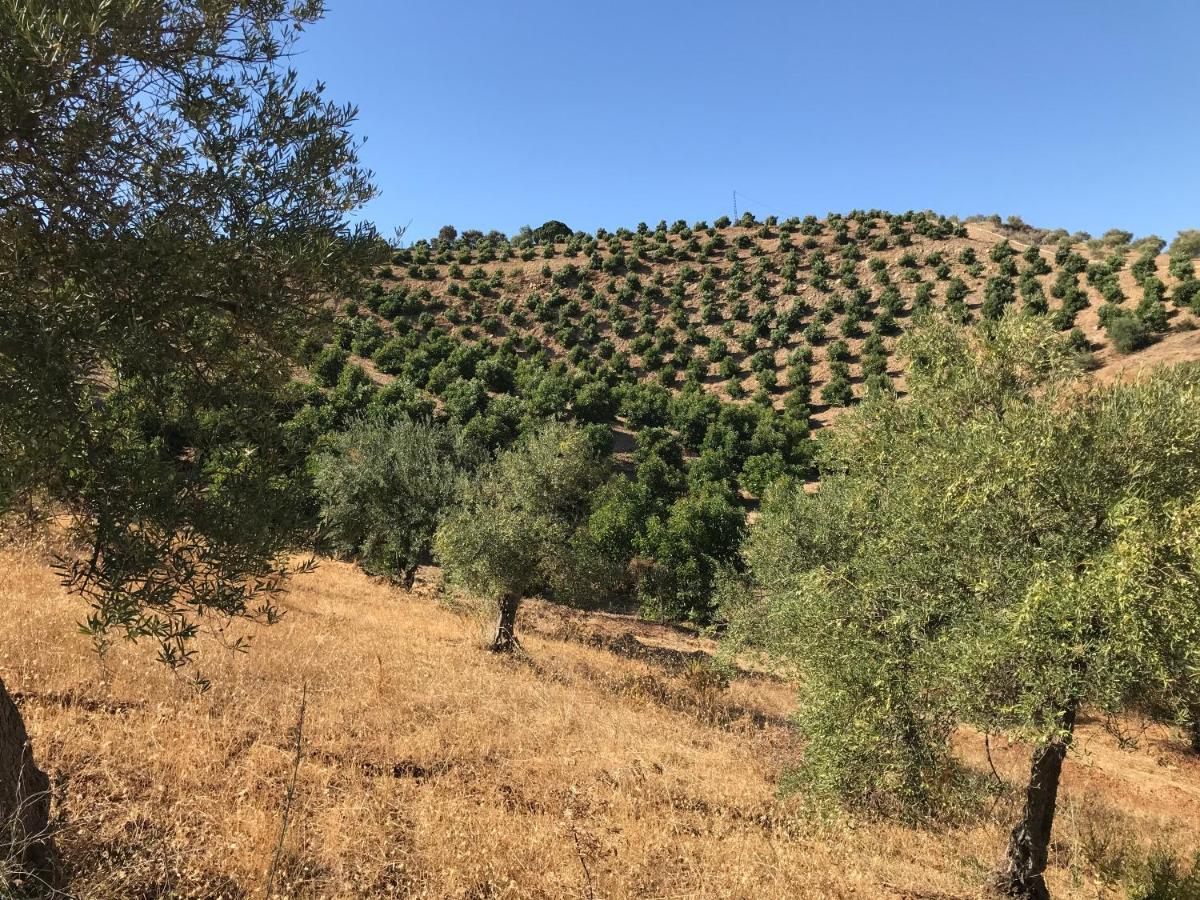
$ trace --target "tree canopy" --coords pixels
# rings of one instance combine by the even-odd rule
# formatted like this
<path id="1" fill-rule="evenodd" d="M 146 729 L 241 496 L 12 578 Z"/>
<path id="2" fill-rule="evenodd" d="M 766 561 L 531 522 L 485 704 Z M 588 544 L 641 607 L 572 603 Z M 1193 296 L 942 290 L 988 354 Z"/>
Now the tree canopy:
<path id="1" fill-rule="evenodd" d="M 551 421 L 479 470 L 467 488 L 461 506 L 447 517 L 435 536 L 436 556 L 444 567 L 448 580 L 500 605 L 500 620 L 492 648 L 503 652 L 512 649 L 517 605 L 522 596 L 544 590 L 566 600 L 587 590 L 590 555 L 579 545 L 593 494 L 607 474 L 583 430 Z"/>
<path id="2" fill-rule="evenodd" d="M 427 422 L 416 422 L 403 417 L 393 421 L 377 416 L 356 422 L 349 430 L 328 436 L 314 457 L 314 487 L 320 506 L 321 526 L 336 550 L 358 559 L 366 571 L 411 583 L 417 565 L 430 561 L 433 535 L 444 511 L 457 499 L 462 479 L 458 446 L 450 429 Z"/>
<path id="3" fill-rule="evenodd" d="M 100 5 L 74 1 L 6 4 L 0 14 L 0 303 L 0 511 L 39 494 L 71 511 L 79 555 L 63 562 L 64 579 L 93 603 L 87 625 L 100 641 L 109 629 L 158 638 L 168 663 L 182 662 L 198 613 L 271 615 L 270 601 L 297 523 L 296 448 L 282 427 L 278 390 L 290 377 L 292 354 L 329 292 L 352 292 L 380 243 L 368 229 L 347 230 L 346 215 L 373 194 L 350 130 L 356 110 L 328 102 L 319 88 L 304 88 L 284 61 L 299 31 L 321 15 L 321 4 L 263 0 L 217 5 L 161 0 Z"/>
<path id="4" fill-rule="evenodd" d="M 818 493 L 784 489 L 770 495 L 745 549 L 755 591 L 729 607 L 737 638 L 766 646 L 799 672 L 804 691 L 800 723 L 811 740 L 801 772 L 818 791 L 861 808 L 932 811 L 943 800 L 938 787 L 953 784 L 948 734 L 960 722 L 1029 739 L 1036 745 L 1025 814 L 1014 832 L 1002 878 L 1006 888 L 1024 896 L 1045 896 L 1042 878 L 1061 761 L 1080 705 L 1119 713 L 1132 705 L 1168 711 L 1183 723 L 1196 716 L 1200 645 L 1200 367 L 1158 370 L 1137 383 L 1079 387 L 1076 358 L 1043 322 L 1011 313 L 973 333 L 938 322 L 904 340 L 910 375 L 906 400 L 882 394 L 844 417 L 821 441 L 824 476 Z"/>

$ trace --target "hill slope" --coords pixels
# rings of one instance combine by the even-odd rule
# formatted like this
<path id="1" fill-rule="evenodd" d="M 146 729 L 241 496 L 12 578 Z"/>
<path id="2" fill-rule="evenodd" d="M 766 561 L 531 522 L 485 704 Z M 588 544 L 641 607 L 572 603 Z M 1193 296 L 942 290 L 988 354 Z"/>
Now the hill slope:
<path id="1" fill-rule="evenodd" d="M 138 648 L 118 647 L 101 666 L 69 625 L 79 616 L 37 551 L 0 549 L 0 671 L 18 696 L 41 760 L 60 791 L 70 895 L 91 899 L 139 896 L 236 897 L 261 895 L 276 847 L 293 767 L 301 686 L 309 686 L 291 823 L 278 857 L 277 897 L 500 897 L 943 898 L 976 896 L 984 874 L 1002 851 L 1027 766 L 1027 752 L 992 742 L 995 765 L 1009 783 L 996 806 L 952 827 L 913 830 L 894 824 L 823 825 L 802 815 L 799 798 L 779 798 L 777 780 L 799 750 L 785 723 L 794 699 L 788 686 L 745 672 L 725 686 L 694 661 L 712 648 L 686 633 L 617 616 L 596 616 L 530 604 L 523 625 L 530 661 L 506 661 L 480 650 L 476 626 L 420 593 L 408 594 L 373 581 L 351 566 L 325 560 L 316 572 L 296 579 L 282 624 L 256 633 L 250 655 L 230 654 L 206 637 L 202 660 L 216 687 L 198 696 Z M 1080 728 L 1078 757 L 1070 760 L 1049 879 L 1056 898 L 1121 897 L 1123 892 L 1103 885 L 1158 841 L 1186 853 L 1200 844 L 1200 765 L 1167 728 L 1150 727 L 1133 750 L 1121 750 L 1096 721 Z M 990 772 L 979 735 L 963 734 L 961 753 L 981 774 Z M 1090 798 L 1101 791 L 1112 807 Z"/>
<path id="2" fill-rule="evenodd" d="M 343 301 L 307 348 L 316 384 L 297 385 L 296 424 L 312 446 L 369 410 L 420 418 L 432 414 L 456 426 L 468 458 L 483 459 L 550 417 L 574 419 L 598 451 L 613 456 L 618 473 L 590 512 L 589 539 L 623 575 L 598 585 L 596 601 L 636 602 L 650 618 L 711 620 L 713 578 L 721 566 L 736 562 L 743 522 L 769 486 L 785 476 L 811 481 L 818 476 L 811 433 L 869 392 L 904 391 L 904 372 L 894 349 L 904 330 L 930 312 L 973 323 L 1016 309 L 1047 318 L 1070 344 L 1102 366 L 1129 365 L 1126 353 L 1149 342 L 1148 359 L 1169 345 L 1191 355 L 1192 308 L 1200 299 L 1194 260 L 1168 259 L 1155 238 L 1133 243 L 1125 232 L 1087 243 L 1024 227 L 958 222 L 928 213 L 860 213 L 825 218 L 683 224 L 588 235 L 547 228 L 512 239 L 475 233 L 399 250 L 357 300 Z"/>
<path id="3" fill-rule="evenodd" d="M 372 360 L 377 378 L 399 374 L 426 388 L 432 366 L 403 354 L 443 335 L 510 350 L 519 358 L 537 356 L 617 379 L 655 380 L 676 391 L 694 383 L 726 400 L 755 395 L 781 409 L 793 393 L 793 409 L 808 408 L 816 425 L 826 421 L 850 399 L 903 378 L 892 354 L 896 338 L 920 309 L 946 308 L 966 321 L 997 314 L 1007 304 L 1046 312 L 1064 333 L 1076 326 L 1103 362 L 1118 355 L 1101 320 L 1121 309 L 1132 315 L 1146 295 L 1145 278 L 1154 276 L 1149 307 L 1142 308 L 1151 335 L 1196 327 L 1188 311 L 1196 293 L 1180 289 L 1180 275 L 1194 279 L 1194 267 L 1173 266 L 1157 245 L 1113 241 L 1028 243 L 1047 237 L 1034 229 L 1002 233 L 990 224 L 960 224 L 927 214 L 854 213 L 850 216 L 758 223 L 749 218 L 724 227 L 679 224 L 523 244 L 477 239 L 421 244 L 397 254 L 393 266 L 383 269 L 367 303 L 372 312 L 341 326 L 340 342 Z M 433 394 L 446 386 L 435 377 Z"/>

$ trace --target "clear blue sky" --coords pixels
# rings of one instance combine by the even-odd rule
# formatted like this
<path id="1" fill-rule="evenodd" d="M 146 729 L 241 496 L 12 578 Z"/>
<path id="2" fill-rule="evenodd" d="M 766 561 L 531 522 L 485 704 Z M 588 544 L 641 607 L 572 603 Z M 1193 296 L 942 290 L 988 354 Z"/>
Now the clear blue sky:
<path id="1" fill-rule="evenodd" d="M 1195 0 L 1048 0 L 995 3 L 968 0 L 725 2 L 659 0 L 586 2 L 381 2 L 330 0 L 327 19 L 304 34 L 296 63 L 305 79 L 324 79 L 331 97 L 359 105 L 364 161 L 375 171 L 382 194 L 365 212 L 386 233 L 411 221 L 408 238 L 429 237 L 443 224 L 509 232 L 553 218 L 587 230 L 729 214 L 735 188 L 743 209 L 786 216 L 861 208 L 932 209 L 948 214 L 1016 213 L 1032 224 L 1100 233 L 1113 226 L 1170 237 L 1181 228 L 1200 226 L 1200 3 Z"/>

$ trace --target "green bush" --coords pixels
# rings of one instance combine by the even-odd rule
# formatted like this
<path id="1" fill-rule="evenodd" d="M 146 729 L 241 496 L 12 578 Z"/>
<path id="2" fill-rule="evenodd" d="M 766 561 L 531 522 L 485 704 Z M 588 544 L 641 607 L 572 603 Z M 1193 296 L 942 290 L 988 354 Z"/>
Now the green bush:
<path id="1" fill-rule="evenodd" d="M 1167 330 L 1169 323 L 1169 315 L 1161 296 L 1152 291 L 1147 290 L 1135 311 L 1135 315 L 1149 333 L 1160 332 Z M 1149 285 L 1152 279 L 1148 279 L 1145 283 Z"/>
<path id="2" fill-rule="evenodd" d="M 742 467 L 739 482 L 743 490 L 755 497 L 763 497 L 768 488 L 781 479 L 791 474 L 790 468 L 780 453 L 776 452 L 759 454 L 748 457 Z"/>
<path id="3" fill-rule="evenodd" d="M 853 401 L 853 389 L 848 377 L 841 373 L 835 373 L 823 387 L 820 393 L 822 402 L 830 406 L 847 406 Z"/>
<path id="4" fill-rule="evenodd" d="M 706 490 L 686 495 L 673 503 L 662 518 L 652 516 L 639 543 L 639 550 L 649 562 L 642 570 L 637 587 L 643 614 L 654 619 L 709 621 L 713 611 L 713 583 L 722 566 L 730 564 L 737 554 L 744 524 L 744 514 L 732 501 L 731 497 L 716 484 Z"/>
<path id="5" fill-rule="evenodd" d="M 1131 353 L 1146 346 L 1149 342 L 1149 335 L 1145 326 L 1139 319 L 1132 315 L 1125 313 L 1110 317 L 1105 326 L 1107 334 L 1114 347 L 1119 353 L 1126 354 Z"/>
<path id="6" fill-rule="evenodd" d="M 311 368 L 318 383 L 326 387 L 333 387 L 337 382 L 348 359 L 349 355 L 346 351 L 336 346 L 331 345 L 322 350 L 317 356 Z"/>
<path id="7" fill-rule="evenodd" d="M 1015 289 L 1011 279 L 1001 276 L 995 276 L 989 279 L 985 287 L 984 300 L 980 309 L 981 314 L 985 319 L 996 320 L 1002 316 L 1005 308 L 1015 300 Z"/>
<path id="8" fill-rule="evenodd" d="M 1188 869 L 1182 868 L 1172 853 L 1160 848 L 1152 852 L 1142 869 L 1133 875 L 1128 886 L 1128 900 L 1200 900 L 1200 853 L 1195 857 Z"/>
<path id="9" fill-rule="evenodd" d="M 460 471 L 453 434 L 437 425 L 402 418 L 391 422 L 375 417 L 356 422 L 345 432 L 328 436 L 313 460 L 313 481 L 320 512 L 321 532 L 339 554 L 357 559 L 367 572 L 410 582 L 416 567 L 430 558 L 432 538 L 442 512 L 456 499 L 460 486 Z"/>
<path id="10" fill-rule="evenodd" d="M 1200 229 L 1181 230 L 1168 248 L 1169 255 L 1192 259 L 1200 258 Z"/>

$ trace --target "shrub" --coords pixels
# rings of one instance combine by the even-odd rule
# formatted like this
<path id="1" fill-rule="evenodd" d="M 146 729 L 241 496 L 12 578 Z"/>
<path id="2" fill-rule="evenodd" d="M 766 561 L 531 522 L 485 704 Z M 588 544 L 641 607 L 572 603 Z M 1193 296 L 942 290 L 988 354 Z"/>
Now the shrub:
<path id="1" fill-rule="evenodd" d="M 954 277 L 948 284 L 946 290 L 946 300 L 947 304 L 954 304 L 963 302 L 969 294 L 969 290 L 966 284 L 960 278 Z"/>
<path id="2" fill-rule="evenodd" d="M 748 457 L 742 467 L 739 483 L 746 492 L 756 497 L 764 496 L 768 488 L 781 479 L 790 474 L 789 467 L 779 452 L 771 452 Z"/>
<path id="3" fill-rule="evenodd" d="M 327 347 L 318 354 L 312 366 L 312 371 L 318 383 L 326 387 L 333 387 L 337 382 L 348 359 L 349 355 L 346 351 L 333 345 Z"/>
<path id="4" fill-rule="evenodd" d="M 840 339 L 830 344 L 826 352 L 827 359 L 831 361 L 848 360 L 850 357 L 850 350 L 848 344 L 843 340 Z"/>
<path id="5" fill-rule="evenodd" d="M 1177 307 L 1189 307 L 1197 312 L 1197 306 L 1200 301 L 1200 280 L 1192 279 L 1178 285 L 1173 293 L 1173 301 Z"/>
<path id="6" fill-rule="evenodd" d="M 1168 271 L 1171 276 L 1183 282 L 1196 280 L 1196 263 L 1193 257 L 1178 253 L 1169 257 Z"/>
<path id="7" fill-rule="evenodd" d="M 1168 248 L 1169 255 L 1191 259 L 1200 258 L 1200 229 L 1181 230 Z"/>
<path id="8" fill-rule="evenodd" d="M 550 219 L 538 228 L 533 230 L 532 235 L 535 241 L 539 243 L 552 243 L 570 238 L 573 232 L 569 227 L 560 221 Z"/>
<path id="9" fill-rule="evenodd" d="M 1128 893 L 1129 900 L 1200 900 L 1200 853 L 1195 857 L 1189 869 L 1182 868 L 1173 855 L 1164 849 L 1159 848 L 1153 851 L 1140 871 L 1131 878 Z"/>
<path id="10" fill-rule="evenodd" d="M 1075 327 L 1069 332 L 1064 339 L 1064 346 L 1069 350 L 1076 353 L 1090 353 L 1092 348 L 1090 343 L 1081 329 Z"/>
<path id="11" fill-rule="evenodd" d="M 433 414 L 433 404 L 414 384 L 402 378 L 397 378 L 376 392 L 371 400 L 369 411 L 376 422 L 393 421 L 404 419 L 421 422 L 431 419 Z"/>
<path id="12" fill-rule="evenodd" d="M 822 389 L 820 395 L 823 403 L 830 406 L 847 406 L 853 401 L 853 389 L 848 377 L 842 373 L 835 373 Z"/>
<path id="13" fill-rule="evenodd" d="M 985 287 L 984 299 L 980 310 L 983 318 L 994 320 L 1000 318 L 1006 308 L 1015 298 L 1015 290 L 1011 279 L 1001 276 L 995 276 L 989 279 Z"/>
<path id="14" fill-rule="evenodd" d="M 989 251 L 989 258 L 994 262 L 1001 263 L 1015 255 L 1016 252 L 1007 239 L 1003 239 L 1000 243 L 993 246 Z"/>
<path id="15" fill-rule="evenodd" d="M 599 423 L 610 421 L 615 414 L 618 406 L 617 400 L 611 387 L 603 380 L 586 381 L 577 391 L 573 403 L 573 411 L 576 417 L 584 422 Z"/>
<path id="16" fill-rule="evenodd" d="M 452 423 L 462 425 L 486 409 L 488 402 L 488 394 L 482 382 L 475 378 L 459 378 L 450 383 L 443 392 L 443 408 Z"/>
<path id="17" fill-rule="evenodd" d="M 1131 266 L 1131 271 L 1136 282 L 1140 284 L 1146 279 L 1154 274 L 1156 270 L 1156 254 L 1150 252 L 1146 252 L 1139 256 Z"/>
<path id="18" fill-rule="evenodd" d="M 1020 290 L 1024 303 L 1024 310 L 1031 314 L 1045 314 L 1048 310 L 1048 303 L 1040 284 L 1034 277 L 1028 276 L 1023 278 L 1020 284 Z"/>
<path id="19" fill-rule="evenodd" d="M 620 401 L 620 411 L 632 424 L 640 427 L 659 426 L 666 424 L 668 417 L 668 409 L 670 398 L 669 392 L 660 386 L 639 383 L 628 386 L 622 391 Z"/>
<path id="20" fill-rule="evenodd" d="M 651 561 L 637 583 L 644 616 L 657 619 L 690 619 L 697 622 L 708 622 L 713 610 L 713 582 L 722 565 L 728 564 L 736 555 L 742 534 L 744 516 L 718 484 L 704 490 L 690 493 L 671 504 L 664 519 L 652 518 L 647 524 L 646 533 L 639 542 L 641 552 Z"/>
<path id="21" fill-rule="evenodd" d="M 340 554 L 356 558 L 368 572 L 411 583 L 416 567 L 430 558 L 433 535 L 442 512 L 456 499 L 460 485 L 460 470 L 452 434 L 439 426 L 403 418 L 390 422 L 377 418 L 358 421 L 343 433 L 329 436 L 313 462 L 314 488 L 320 510 L 321 533 Z"/>
<path id="22" fill-rule="evenodd" d="M 1122 314 L 1111 316 L 1105 324 L 1106 332 L 1114 347 L 1119 353 L 1128 354 L 1144 347 L 1149 343 L 1149 336 L 1146 327 L 1138 318 L 1126 312 Z"/>
<path id="23" fill-rule="evenodd" d="M 1168 312 L 1158 292 L 1147 289 L 1135 312 L 1136 316 L 1148 332 L 1161 332 L 1167 330 L 1169 323 Z M 1157 279 L 1148 279 L 1145 283 L 1148 287 L 1152 280 L 1157 282 Z"/>

